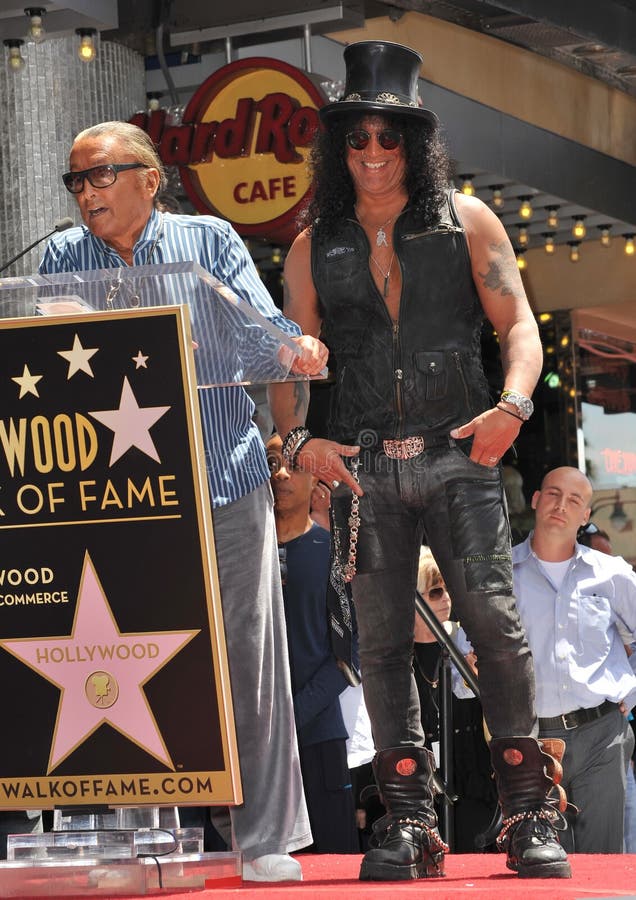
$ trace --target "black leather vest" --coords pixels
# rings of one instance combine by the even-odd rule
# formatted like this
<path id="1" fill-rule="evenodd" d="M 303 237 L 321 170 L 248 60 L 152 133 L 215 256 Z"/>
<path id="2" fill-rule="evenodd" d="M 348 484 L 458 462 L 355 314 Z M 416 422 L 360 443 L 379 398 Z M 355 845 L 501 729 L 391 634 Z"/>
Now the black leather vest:
<path id="1" fill-rule="evenodd" d="M 344 442 L 359 442 L 370 448 L 385 438 L 400 438 L 412 435 L 443 436 L 454 427 L 467 422 L 491 405 L 481 360 L 480 337 L 483 313 L 472 277 L 467 242 L 450 193 L 437 226 L 422 227 L 413 211 L 406 209 L 395 222 L 393 240 L 403 279 L 398 322 L 394 324 L 372 277 L 369 265 L 370 248 L 365 232 L 353 216 L 344 220 L 337 234 L 327 239 L 312 237 L 312 272 L 323 313 L 323 336 L 336 358 L 336 383 L 329 424 L 329 437 Z"/>

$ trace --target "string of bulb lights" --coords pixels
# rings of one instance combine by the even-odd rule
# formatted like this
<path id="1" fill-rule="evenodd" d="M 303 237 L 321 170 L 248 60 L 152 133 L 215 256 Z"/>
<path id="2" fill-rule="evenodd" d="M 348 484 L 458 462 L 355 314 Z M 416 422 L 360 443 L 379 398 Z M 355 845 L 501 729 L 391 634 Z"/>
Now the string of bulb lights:
<path id="1" fill-rule="evenodd" d="M 4 40 L 7 66 L 10 72 L 16 75 L 23 71 L 28 63 L 22 54 L 22 47 L 26 44 L 41 44 L 47 37 L 44 25 L 46 9 L 38 7 L 30 7 L 23 10 L 28 20 L 27 30 L 24 38 L 8 38 Z M 97 28 L 76 28 L 75 33 L 78 37 L 77 55 L 82 62 L 89 63 L 95 60 L 97 53 L 96 39 L 98 35 Z"/>
<path id="2" fill-rule="evenodd" d="M 523 270 L 527 268 L 527 261 L 525 254 L 530 244 L 530 234 L 528 226 L 535 213 L 532 195 L 528 194 L 505 198 L 503 184 L 493 184 L 487 187 L 491 195 L 486 201 L 499 216 L 514 202 L 519 221 L 512 225 L 512 236 L 519 269 Z M 555 254 L 557 250 L 556 234 L 562 222 L 559 217 L 560 207 L 555 205 L 541 207 L 541 212 L 545 217 L 546 230 L 540 233 L 545 253 L 550 256 Z M 588 236 L 587 214 L 578 214 L 571 217 L 570 239 L 566 241 L 571 263 L 579 262 L 581 258 L 581 243 Z M 475 196 L 477 192 L 473 180 L 473 174 L 462 174 L 457 177 L 460 191 L 468 196 Z M 604 248 L 610 247 L 612 242 L 611 224 L 604 223 L 595 226 L 598 231 L 600 245 Z M 635 234 L 628 233 L 621 235 L 624 239 L 624 252 L 629 257 L 636 255 Z"/>

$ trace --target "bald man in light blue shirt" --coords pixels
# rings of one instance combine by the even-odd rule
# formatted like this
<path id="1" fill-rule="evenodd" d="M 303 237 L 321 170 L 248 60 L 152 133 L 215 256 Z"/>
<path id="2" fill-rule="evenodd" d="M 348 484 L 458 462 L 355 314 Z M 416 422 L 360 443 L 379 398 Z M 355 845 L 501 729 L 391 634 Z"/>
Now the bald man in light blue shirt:
<path id="1" fill-rule="evenodd" d="M 610 556 L 576 543 L 577 530 L 589 520 L 593 489 L 587 477 L 577 469 L 563 466 L 549 472 L 532 498 L 536 526 L 527 539 L 513 549 L 513 572 L 517 605 L 534 658 L 536 687 L 536 703 L 541 738 L 562 738 L 566 743 L 563 784 L 569 800 L 581 810 L 560 840 L 568 852 L 589 853 L 623 853 L 623 817 L 627 768 L 634 746 L 634 737 L 625 715 L 636 703 L 636 677 L 630 665 L 623 645 L 636 639 L 636 574 L 623 558 Z"/>

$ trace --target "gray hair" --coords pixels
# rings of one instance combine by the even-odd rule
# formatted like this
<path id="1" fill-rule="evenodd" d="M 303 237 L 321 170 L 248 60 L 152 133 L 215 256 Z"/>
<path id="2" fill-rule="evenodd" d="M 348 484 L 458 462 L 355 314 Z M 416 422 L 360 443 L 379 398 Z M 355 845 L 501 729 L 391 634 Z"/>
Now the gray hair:
<path id="1" fill-rule="evenodd" d="M 109 121 L 92 126 L 82 131 L 76 136 L 75 141 L 82 139 L 100 137 L 106 135 L 116 137 L 124 146 L 126 151 L 135 157 L 137 161 L 149 167 L 155 168 L 159 171 L 160 179 L 157 194 L 165 190 L 167 183 L 166 173 L 163 164 L 151 139 L 145 131 L 137 126 L 123 121 Z"/>

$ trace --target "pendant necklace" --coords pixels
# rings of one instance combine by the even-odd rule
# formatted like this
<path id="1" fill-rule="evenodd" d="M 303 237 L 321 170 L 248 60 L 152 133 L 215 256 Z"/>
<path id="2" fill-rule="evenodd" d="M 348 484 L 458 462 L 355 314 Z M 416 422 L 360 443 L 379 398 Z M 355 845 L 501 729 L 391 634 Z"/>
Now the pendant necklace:
<path id="1" fill-rule="evenodd" d="M 388 247 L 389 246 L 385 229 L 399 214 L 401 210 L 390 217 L 383 223 L 378 226 L 371 225 L 363 220 L 358 213 L 357 208 L 355 210 L 359 222 L 364 226 L 376 229 L 376 233 L 375 242 L 377 247 L 384 246 Z"/>
<path id="2" fill-rule="evenodd" d="M 371 254 L 370 259 L 373 262 L 384 279 L 383 289 L 382 293 L 384 298 L 386 299 L 388 295 L 390 277 L 395 255 L 395 250 L 391 256 L 389 263 L 388 270 L 385 272 L 374 257 Z"/>
<path id="3" fill-rule="evenodd" d="M 163 214 L 159 212 L 159 223 L 156 234 L 147 252 L 144 266 L 150 265 L 157 246 L 163 236 L 164 228 L 164 221 Z M 110 289 L 106 297 L 106 309 L 114 309 L 114 302 L 122 287 L 122 280 L 120 275 L 116 283 Z M 128 302 L 130 307 L 135 308 L 141 306 L 141 298 L 134 281 L 131 278 L 132 290 L 132 294 Z"/>

